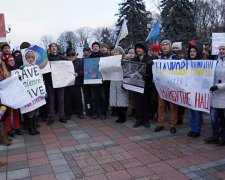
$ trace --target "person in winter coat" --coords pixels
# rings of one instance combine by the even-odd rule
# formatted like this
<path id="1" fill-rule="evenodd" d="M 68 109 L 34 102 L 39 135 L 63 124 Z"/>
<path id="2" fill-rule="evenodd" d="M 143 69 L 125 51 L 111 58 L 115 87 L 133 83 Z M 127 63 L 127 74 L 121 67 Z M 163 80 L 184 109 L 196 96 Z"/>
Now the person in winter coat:
<path id="1" fill-rule="evenodd" d="M 142 41 L 135 44 L 135 52 L 136 56 L 132 59 L 133 61 L 146 64 L 146 74 L 144 74 L 143 79 L 145 81 L 144 92 L 143 94 L 139 93 L 135 93 L 136 109 L 136 121 L 133 127 L 136 128 L 142 125 L 143 125 L 147 128 L 150 128 L 149 120 L 155 115 L 151 115 L 152 109 L 153 104 L 154 106 L 154 101 L 153 99 L 157 96 L 153 93 L 152 95 L 152 87 L 154 86 L 153 82 L 153 78 L 152 69 L 153 61 L 152 57 L 148 54 L 148 47 L 146 42 Z"/>
<path id="2" fill-rule="evenodd" d="M 40 134 L 40 131 L 38 129 L 39 110 L 39 108 L 35 109 L 34 110 L 27 113 L 25 113 L 25 115 L 27 120 L 28 126 L 28 130 L 29 134 L 33 136 L 33 135 Z M 28 50 L 24 55 L 23 62 L 23 66 L 25 67 L 32 66 L 36 66 L 35 62 L 36 60 L 36 58 L 34 52 L 30 50 Z"/>
<path id="3" fill-rule="evenodd" d="M 219 124 L 219 110 L 223 109 L 224 111 L 225 109 L 225 42 L 219 46 L 219 53 L 217 61 L 217 63 L 214 74 L 214 84 L 211 88 L 210 86 L 210 91 L 212 92 L 211 109 L 210 116 L 211 114 L 211 116 L 212 136 L 209 137 L 205 139 L 205 142 L 210 143 L 217 143 L 220 145 L 225 145 L 225 123 L 223 122 Z"/>
<path id="4" fill-rule="evenodd" d="M 110 106 L 111 106 L 115 107 L 118 114 L 118 118 L 116 121 L 116 123 L 122 123 L 126 121 L 127 112 L 127 108 L 129 103 L 129 99 L 128 92 L 124 89 L 122 89 L 122 81 L 111 81 L 110 86 Z M 115 47 L 113 51 L 113 55 L 122 55 L 122 59 L 124 58 L 125 54 L 125 52 L 122 47 L 118 46 L 116 47 Z"/>
<path id="5" fill-rule="evenodd" d="M 49 119 L 47 125 L 54 123 L 55 111 L 55 95 L 56 93 L 57 100 L 59 119 L 59 121 L 63 123 L 67 123 L 67 121 L 65 117 L 64 108 L 64 88 L 53 88 L 51 73 L 47 73 L 43 75 L 43 77 L 45 82 L 46 90 L 47 88 L 48 100 Z M 57 44 L 55 43 L 51 43 L 49 46 L 50 53 L 49 53 L 48 57 L 49 61 L 54 61 L 65 60 L 65 57 L 59 54 L 58 55 Z"/>
<path id="6" fill-rule="evenodd" d="M 7 120 L 5 122 L 5 130 L 8 135 L 8 136 L 13 137 L 14 137 L 14 134 L 21 135 L 22 135 L 22 132 L 20 128 L 20 110 L 18 109 L 7 108 L 8 114 Z M 6 58 L 6 65 L 9 72 L 12 72 L 10 71 L 14 70 L 18 69 L 17 64 L 16 65 L 15 60 L 13 56 L 9 55 L 7 60 Z M 11 117 L 13 117 L 13 124 L 15 129 L 15 133 L 13 130 L 11 126 Z"/>
<path id="7" fill-rule="evenodd" d="M 189 112 L 188 117 L 190 130 L 187 135 L 189 137 L 195 138 L 200 136 L 201 132 L 203 118 L 202 116 L 202 112 L 200 111 L 190 109 L 188 110 Z M 199 60 L 203 58 L 202 51 L 202 45 L 198 43 L 194 44 L 196 45 L 189 45 L 188 50 L 188 56 L 187 60 Z"/>
<path id="8" fill-rule="evenodd" d="M 158 126 L 156 127 L 154 131 L 157 132 L 158 132 L 164 129 L 165 119 L 165 109 L 167 101 L 166 101 L 162 99 L 158 96 Z M 162 54 L 159 55 L 159 59 L 163 59 L 167 60 L 176 59 L 176 54 L 172 53 L 171 48 L 171 42 L 168 40 L 164 40 L 161 42 Z M 176 126 L 175 128 L 177 121 L 177 105 L 173 104 L 174 103 L 169 103 L 170 107 L 170 131 L 172 134 L 176 133 Z"/>
<path id="9" fill-rule="evenodd" d="M 65 87 L 65 113 L 68 121 L 73 113 L 74 112 L 76 112 L 79 119 L 84 119 L 83 113 L 83 109 L 82 98 L 81 88 L 83 77 L 83 73 L 82 64 L 76 57 L 76 52 L 75 52 L 72 50 L 71 50 L 67 52 L 67 59 L 72 62 L 74 66 L 75 72 L 74 76 L 76 77 L 75 84 L 72 86 Z"/>
<path id="10" fill-rule="evenodd" d="M 8 116 L 7 111 L 2 118 L 0 122 L 0 143 L 6 145 L 10 145 L 12 140 L 12 139 L 8 137 L 5 133 L 5 128 L 4 123 L 6 120 Z M 10 75 L 10 73 L 9 73 L 5 64 L 1 59 L 0 57 L 0 81 L 1 81 L 9 77 Z M 0 104 L 1 106 L 1 102 Z"/>
<path id="11" fill-rule="evenodd" d="M 99 118 L 104 119 L 106 118 L 107 106 L 107 101 L 104 86 L 104 84 L 95 84 L 90 86 L 91 92 L 91 99 L 92 111 L 92 115 L 93 119 Z M 104 54 L 100 52 L 100 45 L 98 42 L 94 42 L 93 44 L 92 42 L 92 52 L 89 58 L 95 58 L 102 57 L 106 56 Z"/>
<path id="12" fill-rule="evenodd" d="M 2 54 L 0 58 L 2 58 L 0 59 L 6 63 L 8 62 L 6 62 L 9 56 L 10 54 L 11 56 L 10 48 L 9 44 L 6 43 L 1 46 Z"/>

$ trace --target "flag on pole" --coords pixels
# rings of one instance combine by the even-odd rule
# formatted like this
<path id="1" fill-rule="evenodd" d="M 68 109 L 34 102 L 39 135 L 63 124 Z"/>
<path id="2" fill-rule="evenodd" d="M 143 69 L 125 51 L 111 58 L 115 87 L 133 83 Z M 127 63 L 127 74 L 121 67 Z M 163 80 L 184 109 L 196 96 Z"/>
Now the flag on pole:
<path id="1" fill-rule="evenodd" d="M 151 40 L 156 40 L 157 38 L 160 34 L 160 24 L 158 19 L 154 24 L 153 27 L 145 41 L 148 42 Z"/>
<path id="2" fill-rule="evenodd" d="M 121 27 L 120 31 L 115 44 L 115 47 L 118 46 L 119 42 L 128 35 L 127 20 L 125 19 L 124 18 L 123 23 Z"/>

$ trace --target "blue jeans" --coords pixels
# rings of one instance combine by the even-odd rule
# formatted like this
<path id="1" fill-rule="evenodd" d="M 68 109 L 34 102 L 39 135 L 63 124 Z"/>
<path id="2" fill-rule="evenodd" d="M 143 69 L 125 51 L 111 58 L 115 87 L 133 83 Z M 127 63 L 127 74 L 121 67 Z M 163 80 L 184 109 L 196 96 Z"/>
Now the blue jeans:
<path id="1" fill-rule="evenodd" d="M 202 116 L 202 112 L 200 111 L 189 109 L 189 113 L 188 118 L 189 120 L 189 124 L 191 131 L 199 133 L 201 132 L 202 123 L 203 119 Z"/>
<path id="2" fill-rule="evenodd" d="M 222 126 L 224 127 L 220 127 L 219 122 L 219 110 L 220 110 L 219 108 L 215 108 L 211 107 L 211 113 L 210 111 L 211 118 L 212 134 L 213 137 L 219 137 L 220 128 L 224 128 L 223 129 L 225 128 L 224 126 L 224 122 Z M 224 110 L 224 114 L 225 116 L 225 112 Z M 224 132 L 224 136 L 225 138 L 225 134 Z"/>

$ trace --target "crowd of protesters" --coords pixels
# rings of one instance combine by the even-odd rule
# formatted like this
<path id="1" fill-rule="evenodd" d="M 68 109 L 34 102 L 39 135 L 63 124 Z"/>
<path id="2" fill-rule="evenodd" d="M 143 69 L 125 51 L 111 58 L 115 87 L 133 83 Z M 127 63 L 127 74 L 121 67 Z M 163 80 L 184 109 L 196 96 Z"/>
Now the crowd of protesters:
<path id="1" fill-rule="evenodd" d="M 48 57 L 49 61 L 67 60 L 72 62 L 74 66 L 76 80 L 74 85 L 62 88 L 53 88 L 51 73 L 42 74 L 47 92 L 46 98 L 47 104 L 31 112 L 21 115 L 19 109 L 12 109 L 7 107 L 7 111 L 2 118 L 0 122 L 0 143 L 6 145 L 10 145 L 14 136 L 22 134 L 21 123 L 22 121 L 23 129 L 27 130 L 30 135 L 40 134 L 38 127 L 38 119 L 46 121 L 47 125 L 51 125 L 57 120 L 64 123 L 71 119 L 72 115 L 77 114 L 78 119 L 85 119 L 85 116 L 90 116 L 94 119 L 98 118 L 104 120 L 111 114 L 111 116 L 119 116 L 115 123 L 124 123 L 127 119 L 128 108 L 130 111 L 130 116 L 137 118 L 132 128 L 136 128 L 143 126 L 150 129 L 150 120 L 155 119 L 158 123 L 157 127 L 153 130 L 156 132 L 162 131 L 165 127 L 165 115 L 169 110 L 170 118 L 169 125 L 171 134 L 175 134 L 177 130 L 175 125 L 182 124 L 185 111 L 188 113 L 188 119 L 190 130 L 187 134 L 188 137 L 196 138 L 201 135 L 201 129 L 203 121 L 203 112 L 185 108 L 164 100 L 159 97 L 153 80 L 152 67 L 154 59 L 161 59 L 167 61 L 172 59 L 176 59 L 184 61 L 212 59 L 217 61 L 214 77 L 214 85 L 208 90 L 212 92 L 211 114 L 212 135 L 204 140 L 207 143 L 216 143 L 220 145 L 225 145 L 225 127 L 224 116 L 225 102 L 221 100 L 225 93 L 225 42 L 219 46 L 219 54 L 215 58 L 211 54 L 209 44 L 193 40 L 188 43 L 188 45 L 183 47 L 181 42 L 174 42 L 173 44 L 168 40 L 164 40 L 159 44 L 152 44 L 149 49 L 147 42 L 137 42 L 133 48 L 128 49 L 126 54 L 124 49 L 119 45 L 110 50 L 107 45 L 101 45 L 96 41 L 90 47 L 84 47 L 82 59 L 77 58 L 77 54 L 73 48 L 68 48 L 65 53 L 59 53 L 57 43 L 50 43 L 48 50 Z M 122 55 L 122 60 L 129 60 L 146 64 L 146 73 L 142 76 L 145 83 L 143 94 L 130 91 L 123 88 L 122 81 L 105 81 L 101 84 L 83 84 L 83 59 L 88 58 L 104 57 L 115 55 Z M 20 50 L 27 48 L 31 47 L 30 43 L 24 42 L 20 45 L 20 49 L 12 52 L 8 43 L 1 46 L 0 65 L 0 80 L 4 80 L 10 76 L 10 71 L 26 66 L 30 66 L 34 65 L 34 54 L 31 52 L 26 54 L 25 61 Z M 0 161 L 0 166 L 4 166 L 5 162 Z"/>

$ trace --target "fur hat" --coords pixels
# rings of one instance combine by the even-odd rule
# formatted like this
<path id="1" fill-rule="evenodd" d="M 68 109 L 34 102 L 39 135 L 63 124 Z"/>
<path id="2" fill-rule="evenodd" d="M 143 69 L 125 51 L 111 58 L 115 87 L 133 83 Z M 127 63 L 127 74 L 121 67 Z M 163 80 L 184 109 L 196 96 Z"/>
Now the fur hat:
<path id="1" fill-rule="evenodd" d="M 162 41 L 161 44 L 161 45 L 164 44 L 168 44 L 171 48 L 171 41 L 166 39 Z"/>
<path id="2" fill-rule="evenodd" d="M 121 53 L 123 58 L 125 56 L 125 52 L 123 48 L 120 46 L 116 46 L 114 49 L 114 51 L 117 51 Z"/>
<path id="3" fill-rule="evenodd" d="M 144 41 L 142 41 L 135 44 L 135 51 L 136 53 L 136 49 L 139 48 L 143 49 L 145 52 L 146 54 L 148 51 L 148 46 L 146 42 Z"/>

